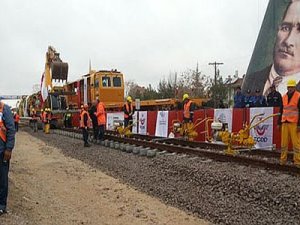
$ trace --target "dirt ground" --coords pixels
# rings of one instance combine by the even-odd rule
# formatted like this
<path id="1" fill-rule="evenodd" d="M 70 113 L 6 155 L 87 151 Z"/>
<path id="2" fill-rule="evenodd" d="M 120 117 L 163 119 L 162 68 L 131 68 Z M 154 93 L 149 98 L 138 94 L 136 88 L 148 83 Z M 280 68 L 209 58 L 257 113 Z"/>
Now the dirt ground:
<path id="1" fill-rule="evenodd" d="M 60 150 L 50 146 L 26 133 L 21 131 L 17 135 L 16 147 L 13 154 L 11 165 L 10 176 L 9 213 L 0 218 L 0 224 L 11 225 L 43 225 L 92 224 L 99 225 L 103 224 L 107 225 L 120 224 L 124 225 L 128 224 L 135 225 L 147 224 L 194 225 L 192 224 L 204 225 L 209 223 L 196 217 L 189 215 L 178 209 L 165 205 L 157 199 L 148 196 L 109 176 L 94 168 L 92 168 L 80 161 L 70 158 L 65 157 Z"/>

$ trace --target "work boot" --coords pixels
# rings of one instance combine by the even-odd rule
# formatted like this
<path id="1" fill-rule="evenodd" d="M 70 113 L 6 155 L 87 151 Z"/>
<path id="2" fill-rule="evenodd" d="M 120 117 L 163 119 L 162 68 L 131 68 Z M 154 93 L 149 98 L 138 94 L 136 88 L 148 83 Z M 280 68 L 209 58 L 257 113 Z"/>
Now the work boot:
<path id="1" fill-rule="evenodd" d="M 90 147 L 92 146 L 88 143 L 86 143 L 85 142 L 84 147 Z"/>

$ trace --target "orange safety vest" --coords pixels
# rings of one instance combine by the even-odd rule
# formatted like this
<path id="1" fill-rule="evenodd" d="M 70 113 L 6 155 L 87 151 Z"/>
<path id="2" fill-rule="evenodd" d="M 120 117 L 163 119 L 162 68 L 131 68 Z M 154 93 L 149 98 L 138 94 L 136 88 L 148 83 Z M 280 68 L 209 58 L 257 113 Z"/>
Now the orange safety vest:
<path id="1" fill-rule="evenodd" d="M 91 119 L 88 112 L 84 110 L 81 112 L 80 119 L 80 127 L 83 128 L 85 127 L 84 122 L 84 117 L 86 113 L 88 117 L 87 123 L 87 127 L 89 127 L 90 129 L 91 125 Z"/>
<path id="2" fill-rule="evenodd" d="M 15 121 L 17 123 L 19 123 L 20 119 L 20 116 L 17 114 L 15 114 L 14 122 Z"/>
<path id="3" fill-rule="evenodd" d="M 125 107 L 127 112 L 133 112 L 133 106 L 134 105 L 130 104 L 130 108 L 128 102 L 126 102 Z M 124 116 L 125 119 L 129 118 L 129 115 L 125 113 Z"/>
<path id="4" fill-rule="evenodd" d="M 45 122 L 46 122 L 46 113 L 47 112 L 43 111 L 41 117 L 42 121 Z"/>
<path id="5" fill-rule="evenodd" d="M 105 108 L 104 104 L 101 102 L 99 102 L 97 106 L 97 110 L 96 114 L 98 123 L 98 125 L 105 125 L 106 123 Z"/>
<path id="6" fill-rule="evenodd" d="M 300 97 L 300 93 L 297 91 L 295 91 L 291 99 L 290 98 L 290 102 L 288 102 L 288 96 L 286 93 L 283 97 L 283 109 L 282 118 L 281 122 L 285 122 L 298 123 L 299 112 L 298 108 L 298 104 Z"/>
<path id="7" fill-rule="evenodd" d="M 3 113 L 4 103 L 0 102 L 0 137 L 5 143 L 7 139 L 6 134 L 6 130 L 7 130 L 4 124 L 4 122 L 2 118 L 3 118 Z"/>
<path id="8" fill-rule="evenodd" d="M 189 100 L 188 102 L 184 104 L 184 118 L 190 118 L 190 107 L 192 103 L 193 102 Z"/>

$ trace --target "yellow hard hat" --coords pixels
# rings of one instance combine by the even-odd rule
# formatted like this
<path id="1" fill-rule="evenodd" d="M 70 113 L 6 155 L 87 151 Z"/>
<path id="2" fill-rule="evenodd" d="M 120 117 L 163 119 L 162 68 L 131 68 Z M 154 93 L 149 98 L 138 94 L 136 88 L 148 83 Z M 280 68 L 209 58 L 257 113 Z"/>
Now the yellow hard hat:
<path id="1" fill-rule="evenodd" d="M 184 94 L 183 96 L 183 100 L 190 98 L 189 97 L 189 95 L 188 94 Z"/>
<path id="2" fill-rule="evenodd" d="M 293 79 L 291 79 L 287 81 L 287 87 L 296 87 L 296 81 Z"/>
<path id="3" fill-rule="evenodd" d="M 132 102 L 132 100 L 131 96 L 128 96 L 127 99 L 128 102 Z"/>

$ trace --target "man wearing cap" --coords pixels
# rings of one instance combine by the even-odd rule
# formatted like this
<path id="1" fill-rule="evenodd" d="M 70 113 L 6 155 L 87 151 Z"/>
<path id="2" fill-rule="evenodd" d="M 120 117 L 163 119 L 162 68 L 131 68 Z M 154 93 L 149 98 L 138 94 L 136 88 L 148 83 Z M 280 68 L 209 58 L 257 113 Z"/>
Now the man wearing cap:
<path id="1" fill-rule="evenodd" d="M 90 144 L 88 142 L 88 137 L 89 135 L 88 130 L 91 125 L 91 120 L 88 111 L 88 106 L 89 105 L 85 104 L 81 112 L 80 117 L 80 127 L 82 130 L 84 145 L 84 147 L 90 147 Z"/>
<path id="2" fill-rule="evenodd" d="M 183 122 L 185 123 L 189 123 L 193 122 L 193 119 L 195 107 L 194 103 L 191 101 L 188 94 L 184 94 L 183 97 L 183 106 L 184 110 L 183 115 Z"/>
<path id="3" fill-rule="evenodd" d="M 132 125 L 133 121 L 134 108 L 133 105 L 131 96 L 128 96 L 126 100 L 127 100 L 123 107 L 124 115 L 124 127 L 127 127 L 128 125 Z M 132 130 L 132 127 L 130 127 L 130 130 Z"/>
<path id="4" fill-rule="evenodd" d="M 282 104 L 282 98 L 281 94 L 277 91 L 275 85 L 272 85 L 270 89 L 270 92 L 267 97 L 267 103 L 268 107 L 280 107 Z"/>
<path id="5" fill-rule="evenodd" d="M 294 164 L 298 167 L 300 167 L 300 145 L 297 133 L 300 129 L 300 119 L 299 115 L 300 111 L 300 93 L 296 89 L 296 80 L 288 80 L 287 85 L 288 92 L 282 97 L 282 106 L 280 107 L 280 111 L 281 115 L 279 116 L 278 125 L 281 126 L 281 149 L 280 164 L 282 165 L 286 164 L 287 160 L 288 147 L 290 138 L 292 142 L 294 154 Z"/>

